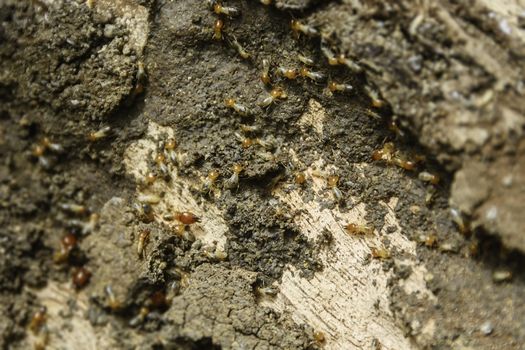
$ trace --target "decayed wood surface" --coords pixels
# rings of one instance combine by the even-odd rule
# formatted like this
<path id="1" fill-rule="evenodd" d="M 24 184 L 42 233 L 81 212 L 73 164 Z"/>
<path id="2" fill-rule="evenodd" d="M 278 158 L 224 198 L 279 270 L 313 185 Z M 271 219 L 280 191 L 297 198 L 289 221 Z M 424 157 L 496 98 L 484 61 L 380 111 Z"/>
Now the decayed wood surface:
<path id="1" fill-rule="evenodd" d="M 294 219 L 304 234 L 313 241 L 325 228 L 332 233 L 334 241 L 321 252 L 324 270 L 315 274 L 312 280 L 303 279 L 293 267 L 288 267 L 279 285 L 280 291 L 275 299 L 262 299 L 261 304 L 277 311 L 290 314 L 298 324 L 305 323 L 325 333 L 327 338 L 325 349 L 354 349 L 371 348 L 375 338 L 380 341 L 384 349 L 413 349 L 412 345 L 389 311 L 389 288 L 386 283 L 391 273 L 383 271 L 380 261 L 374 260 L 365 262 L 371 248 L 383 246 L 378 231 L 371 237 L 350 236 L 343 230 L 343 225 L 350 222 L 364 224 L 365 209 L 362 204 L 342 214 L 338 209 L 322 209 L 316 201 L 304 202 L 298 191 L 285 192 L 277 188 L 273 194 L 278 201 L 299 213 Z M 86 318 L 88 296 L 82 291 L 77 293 L 68 285 L 57 285 L 52 283 L 38 294 L 39 302 L 48 307 L 50 315 L 48 325 L 51 334 L 59 334 L 61 339 L 50 339 L 49 348 L 73 347 L 77 349 L 96 349 L 111 346 L 112 338 L 106 335 L 112 325 L 94 329 Z M 198 185 L 200 180 L 191 180 L 177 176 L 174 168 L 172 185 L 158 181 L 154 190 L 166 193 L 156 208 L 156 219 L 167 225 L 175 225 L 162 219 L 163 215 L 177 208 L 192 211 L 203 217 L 202 223 L 191 229 L 197 237 L 207 244 L 217 244 L 221 249 L 224 245 L 227 227 L 222 218 L 221 211 L 210 203 L 198 205 L 188 188 Z M 404 283 L 407 291 L 416 293 L 422 298 L 434 298 L 424 284 L 425 267 L 415 262 L 415 244 L 404 237 L 396 221 L 393 211 L 397 198 L 392 198 L 388 203 L 377 203 L 388 210 L 385 226 L 398 226 L 398 231 L 388 235 L 391 244 L 410 258 L 394 263 L 411 265 L 414 272 Z M 139 181 L 146 175 L 148 155 L 157 148 L 157 140 L 173 133 L 172 129 L 151 123 L 145 138 L 132 144 L 126 152 L 125 161 L 127 172 Z M 311 165 L 306 172 L 319 199 L 332 195 L 326 188 L 324 174 L 336 169 L 327 167 L 320 158 L 316 163 Z M 300 122 L 316 125 L 318 132 L 322 129 L 324 111 L 319 103 L 311 101 L 310 108 Z M 71 318 L 64 320 L 59 314 L 65 310 L 68 299 L 77 300 L 77 309 Z M 425 325 L 424 332 L 432 332 L 433 325 Z M 64 322 L 69 325 L 64 332 Z"/>

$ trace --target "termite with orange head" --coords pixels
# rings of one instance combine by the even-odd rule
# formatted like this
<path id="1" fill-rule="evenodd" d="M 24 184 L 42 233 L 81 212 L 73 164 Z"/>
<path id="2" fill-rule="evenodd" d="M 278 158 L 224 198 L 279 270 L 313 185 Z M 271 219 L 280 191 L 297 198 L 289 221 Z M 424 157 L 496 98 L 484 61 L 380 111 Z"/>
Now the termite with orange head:
<path id="1" fill-rule="evenodd" d="M 319 32 L 313 27 L 302 23 L 297 20 L 293 19 L 291 21 L 291 28 L 294 34 L 298 39 L 301 33 L 307 36 L 315 36 L 319 34 Z"/>
<path id="2" fill-rule="evenodd" d="M 104 291 L 106 295 L 107 299 L 107 305 L 112 311 L 116 311 L 122 308 L 122 302 L 118 299 L 111 286 L 112 285 L 107 285 L 104 287 Z"/>
<path id="3" fill-rule="evenodd" d="M 349 68 L 352 72 L 357 73 L 361 73 L 363 70 L 361 66 L 357 63 L 343 54 L 340 54 L 336 56 L 336 58 L 339 64 L 344 65 Z"/>
<path id="4" fill-rule="evenodd" d="M 166 158 L 164 154 L 163 153 L 159 153 L 155 156 L 154 161 L 158 168 L 163 175 L 166 176 L 170 173 L 169 172 L 166 162 Z"/>
<path id="5" fill-rule="evenodd" d="M 232 46 L 233 46 L 240 56 L 244 59 L 250 59 L 252 56 L 237 40 L 234 35 L 233 38 L 229 41 Z"/>
<path id="6" fill-rule="evenodd" d="M 309 70 L 305 67 L 304 67 L 300 69 L 300 72 L 299 72 L 302 77 L 308 78 L 316 82 L 320 82 L 325 80 L 326 76 L 322 73 L 318 72 L 314 72 Z"/>
<path id="7" fill-rule="evenodd" d="M 407 170 L 411 171 L 415 169 L 416 168 L 416 164 L 413 161 L 398 157 L 399 156 L 395 156 L 392 161 L 395 165 L 404 169 Z"/>
<path id="8" fill-rule="evenodd" d="M 261 107 L 267 107 L 274 103 L 280 99 L 286 99 L 287 95 L 285 91 L 281 88 L 277 87 L 272 90 L 268 96 L 260 102 L 257 104 Z"/>
<path id="9" fill-rule="evenodd" d="M 149 239 L 150 233 L 150 231 L 146 229 L 141 231 L 138 236 L 137 251 L 137 253 L 139 257 L 143 257 L 144 249 Z"/>
<path id="10" fill-rule="evenodd" d="M 223 35 L 222 31 L 224 26 L 224 22 L 220 19 L 217 19 L 214 23 L 213 29 L 214 31 L 214 35 L 213 33 L 212 39 L 219 41 L 223 40 Z"/>
<path id="11" fill-rule="evenodd" d="M 235 99 L 231 98 L 229 98 L 225 100 L 225 106 L 231 109 L 232 109 L 240 115 L 243 116 L 247 116 L 249 113 L 249 111 L 247 107 L 241 104 L 237 103 Z"/>
<path id="12" fill-rule="evenodd" d="M 77 215 L 84 215 L 88 213 L 89 211 L 87 207 L 86 206 L 72 203 L 59 203 L 59 207 L 63 210 Z"/>
<path id="13" fill-rule="evenodd" d="M 418 178 L 422 181 L 427 182 L 434 185 L 438 184 L 440 180 L 439 176 L 435 175 L 425 171 L 423 171 L 418 174 Z"/>
<path id="14" fill-rule="evenodd" d="M 371 254 L 372 258 L 377 259 L 386 260 L 384 259 L 389 259 L 391 256 L 390 252 L 386 249 L 382 247 L 381 248 L 377 248 L 373 247 L 372 249 L 371 247 Z"/>
<path id="15" fill-rule="evenodd" d="M 213 11 L 218 15 L 223 15 L 227 16 L 232 17 L 238 16 L 240 13 L 239 9 L 229 6 L 224 6 L 219 3 L 221 2 L 215 1 L 213 5 Z"/>
<path id="16" fill-rule="evenodd" d="M 219 171 L 215 169 L 212 169 L 208 174 L 204 180 L 202 184 L 201 192 L 205 193 L 209 193 L 213 188 L 216 181 L 220 175 Z"/>
<path id="17" fill-rule="evenodd" d="M 231 177 L 224 182 L 224 187 L 227 189 L 232 189 L 238 186 L 239 182 L 239 175 L 243 170 L 244 169 L 242 165 L 238 164 L 234 164 L 232 167 L 232 173 Z"/>
<path id="18" fill-rule="evenodd" d="M 384 107 L 385 106 L 385 102 L 380 96 L 380 94 L 378 90 L 369 85 L 365 85 L 364 88 L 365 91 L 371 100 L 371 103 L 374 108 L 380 109 Z"/>
<path id="19" fill-rule="evenodd" d="M 269 73 L 270 69 L 270 61 L 267 59 L 263 59 L 262 62 L 262 71 L 260 77 L 262 82 L 266 85 L 270 84 L 271 80 Z"/>
<path id="20" fill-rule="evenodd" d="M 299 74 L 297 70 L 298 69 L 292 68 L 278 67 L 276 70 L 276 75 L 282 77 L 292 80 L 296 79 Z"/>
<path id="21" fill-rule="evenodd" d="M 341 191 L 338 187 L 339 180 L 339 176 L 335 175 L 334 175 L 327 177 L 327 183 L 329 188 L 331 188 L 335 198 L 339 201 L 341 201 L 343 199 L 343 195 Z"/>
<path id="22" fill-rule="evenodd" d="M 393 143 L 389 142 L 388 142 L 386 143 L 385 143 L 382 149 L 376 150 L 374 151 L 372 155 L 372 159 L 376 161 L 381 160 L 386 161 L 387 163 L 391 162 L 394 156 L 395 151 L 395 147 Z"/>
<path id="23" fill-rule="evenodd" d="M 235 133 L 235 135 L 241 142 L 242 147 L 246 149 L 250 147 L 254 144 L 254 140 L 248 137 L 245 137 L 237 133 Z"/>
<path id="24" fill-rule="evenodd" d="M 175 163 L 177 160 L 177 155 L 175 150 L 177 146 L 177 143 L 175 139 L 171 138 L 169 138 L 164 144 L 164 151 L 165 155 L 169 158 L 172 163 Z"/>
<path id="25" fill-rule="evenodd" d="M 52 142 L 48 137 L 44 137 L 41 142 L 40 144 L 46 149 L 48 149 L 53 152 L 60 153 L 64 151 L 64 150 L 63 146 L 55 142 Z"/>
<path id="26" fill-rule="evenodd" d="M 350 223 L 345 226 L 345 230 L 350 234 L 355 235 L 367 235 L 365 236 L 373 235 L 374 231 L 374 228 L 370 226 L 351 223 Z"/>
<path id="27" fill-rule="evenodd" d="M 350 92 L 354 90 L 353 86 L 349 84 L 335 83 L 337 82 L 331 81 L 328 84 L 328 90 L 333 93 L 334 92 Z"/>
<path id="28" fill-rule="evenodd" d="M 88 135 L 88 139 L 90 142 L 94 142 L 99 140 L 108 136 L 111 130 L 112 129 L 108 126 L 106 126 L 96 131 L 90 132 Z"/>

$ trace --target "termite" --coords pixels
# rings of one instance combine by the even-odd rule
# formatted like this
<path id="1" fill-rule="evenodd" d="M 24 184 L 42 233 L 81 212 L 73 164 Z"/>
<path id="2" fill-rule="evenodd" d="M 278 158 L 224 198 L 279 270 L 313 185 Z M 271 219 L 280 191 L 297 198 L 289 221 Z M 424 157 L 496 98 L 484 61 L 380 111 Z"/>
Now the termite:
<path id="1" fill-rule="evenodd" d="M 270 63 L 268 59 L 263 59 L 262 62 L 262 71 L 260 77 L 262 82 L 267 85 L 270 84 L 271 81 L 269 73 L 270 67 Z"/>
<path id="2" fill-rule="evenodd" d="M 440 180 L 439 176 L 435 175 L 425 171 L 423 171 L 418 174 L 418 177 L 421 181 L 428 182 L 434 185 L 438 184 Z"/>
<path id="3" fill-rule="evenodd" d="M 239 180 L 239 174 L 244 170 L 243 166 L 239 164 L 235 164 L 232 168 L 232 173 L 231 177 L 224 182 L 224 187 L 228 189 L 231 189 L 238 186 Z"/>
<path id="4" fill-rule="evenodd" d="M 96 131 L 90 132 L 88 135 L 88 139 L 90 142 L 94 142 L 99 140 L 108 136 L 111 130 L 112 129 L 108 126 L 106 126 Z"/>
<path id="5" fill-rule="evenodd" d="M 334 176 L 329 176 L 327 179 L 328 187 L 330 187 L 331 188 L 335 198 L 339 201 L 341 201 L 343 197 L 343 195 L 339 188 L 338 189 L 339 176 L 333 175 Z"/>
<path id="6" fill-rule="evenodd" d="M 234 17 L 239 15 L 240 11 L 236 8 L 234 7 L 230 7 L 222 6 L 219 2 L 215 2 L 214 6 L 213 4 L 213 9 L 216 14 L 221 15 L 225 15 L 230 17 Z"/>
<path id="7" fill-rule="evenodd" d="M 276 71 L 276 74 L 279 76 L 284 77 L 288 79 L 292 80 L 296 79 L 299 74 L 297 70 L 292 68 L 278 67 Z"/>
<path id="8" fill-rule="evenodd" d="M 185 225 L 190 225 L 200 221 L 200 218 L 194 214 L 186 211 L 187 212 L 175 212 L 174 214 L 174 218 L 178 221 Z"/>
<path id="9" fill-rule="evenodd" d="M 346 92 L 353 91 L 353 86 L 349 84 L 345 84 L 337 83 L 333 81 L 330 81 L 328 84 L 328 89 L 332 92 Z"/>
<path id="10" fill-rule="evenodd" d="M 148 230 L 144 230 L 139 233 L 137 247 L 137 252 L 139 257 L 143 257 L 144 249 L 149 239 L 150 233 L 150 231 Z"/>
<path id="11" fill-rule="evenodd" d="M 177 142 L 172 137 L 165 142 L 164 147 L 165 152 L 172 163 L 176 162 L 177 158 L 177 156 L 175 150 L 177 146 Z"/>
<path id="12" fill-rule="evenodd" d="M 215 183 L 220 174 L 218 170 L 211 170 L 206 177 L 203 182 L 202 187 L 202 191 L 205 192 L 209 192 L 212 190 Z"/>
<path id="13" fill-rule="evenodd" d="M 302 63 L 308 66 L 313 66 L 315 62 L 314 61 L 312 58 L 305 56 L 301 54 L 297 54 L 297 59 Z"/>
<path id="14" fill-rule="evenodd" d="M 308 69 L 304 67 L 300 69 L 300 74 L 302 77 L 306 77 L 314 81 L 319 82 L 324 80 L 326 76 L 322 73 L 318 72 L 313 72 L 308 70 Z"/>
<path id="15" fill-rule="evenodd" d="M 282 88 L 278 87 L 273 89 L 267 97 L 258 104 L 259 106 L 263 107 L 267 107 L 274 103 L 278 100 L 280 99 L 284 99 L 288 98 L 286 93 Z"/>
<path id="16" fill-rule="evenodd" d="M 291 28 L 297 38 L 301 35 L 299 34 L 302 33 L 305 35 L 310 36 L 314 36 L 318 35 L 318 31 L 313 27 L 308 25 L 303 24 L 297 20 L 293 19 L 292 21 L 291 19 Z"/>
<path id="17" fill-rule="evenodd" d="M 372 258 L 377 259 L 386 260 L 384 259 L 389 259 L 391 255 L 389 251 L 384 248 L 371 248 L 371 254 Z"/>
<path id="18" fill-rule="evenodd" d="M 223 40 L 223 37 L 222 30 L 224 26 L 224 22 L 220 19 L 217 19 L 214 24 L 213 29 L 214 29 L 214 33 L 212 37 L 213 39 L 218 41 Z"/>
<path id="19" fill-rule="evenodd" d="M 374 231 L 374 228 L 370 226 L 351 223 L 350 223 L 345 226 L 345 230 L 349 233 L 355 235 L 373 235 Z"/>
<path id="20" fill-rule="evenodd" d="M 247 107 L 236 102 L 236 100 L 232 98 L 229 98 L 225 100 L 225 106 L 232 109 L 242 116 L 244 116 L 248 115 L 249 112 Z"/>
<path id="21" fill-rule="evenodd" d="M 236 50 L 240 56 L 244 59 L 249 59 L 251 58 L 251 54 L 244 49 L 241 44 L 237 41 L 235 37 L 233 37 L 233 38 L 230 42 L 231 44 Z"/>

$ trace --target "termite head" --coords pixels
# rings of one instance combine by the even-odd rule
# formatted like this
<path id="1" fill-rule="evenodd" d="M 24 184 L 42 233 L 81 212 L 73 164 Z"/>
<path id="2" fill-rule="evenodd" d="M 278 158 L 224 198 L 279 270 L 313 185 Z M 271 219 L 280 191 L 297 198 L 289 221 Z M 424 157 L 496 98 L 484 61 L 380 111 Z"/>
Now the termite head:
<path id="1" fill-rule="evenodd" d="M 171 138 L 167 140 L 164 146 L 165 149 L 170 151 L 173 150 L 177 147 L 177 142 L 172 138 Z"/>
<path id="2" fill-rule="evenodd" d="M 339 176 L 335 175 L 334 175 L 327 177 L 327 182 L 329 187 L 334 188 L 332 187 L 337 187 L 339 180 Z"/>
<path id="3" fill-rule="evenodd" d="M 39 331 L 43 326 L 47 319 L 47 309 L 44 305 L 38 309 L 38 311 L 34 313 L 29 324 L 29 329 L 34 333 L 38 333 Z"/>
<path id="4" fill-rule="evenodd" d="M 225 100 L 225 106 L 231 108 L 233 108 L 236 102 L 235 99 L 231 98 L 229 98 Z"/>
<path id="5" fill-rule="evenodd" d="M 234 164 L 232 167 L 232 171 L 237 174 L 241 173 L 244 169 L 244 167 L 242 165 L 238 164 Z"/>
<path id="6" fill-rule="evenodd" d="M 299 185 L 303 185 L 306 181 L 306 177 L 304 173 L 303 172 L 299 172 L 295 174 L 294 178 L 294 182 Z"/>
<path id="7" fill-rule="evenodd" d="M 275 99 L 286 99 L 287 97 L 287 95 L 285 91 L 280 87 L 275 87 L 277 88 L 272 89 L 270 93 L 271 96 Z"/>
<path id="8" fill-rule="evenodd" d="M 220 172 L 218 170 L 214 169 L 215 170 L 211 170 L 208 174 L 208 178 L 213 181 L 214 181 L 220 176 Z"/>
<path id="9" fill-rule="evenodd" d="M 83 267 L 81 267 L 76 269 L 73 273 L 72 277 L 73 285 L 78 289 L 82 288 L 88 284 L 90 279 L 92 275 L 90 271 Z"/>

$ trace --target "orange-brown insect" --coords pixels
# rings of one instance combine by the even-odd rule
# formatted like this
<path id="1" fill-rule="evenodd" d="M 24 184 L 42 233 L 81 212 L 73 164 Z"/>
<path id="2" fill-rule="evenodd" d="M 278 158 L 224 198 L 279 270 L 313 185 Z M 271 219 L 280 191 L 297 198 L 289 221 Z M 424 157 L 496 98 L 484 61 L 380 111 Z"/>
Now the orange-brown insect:
<path id="1" fill-rule="evenodd" d="M 166 162 L 166 158 L 164 154 L 163 153 L 159 153 L 155 156 L 154 161 L 162 174 L 166 175 L 169 172 L 168 169 Z"/>
<path id="2" fill-rule="evenodd" d="M 145 177 L 144 179 L 144 183 L 149 186 L 153 184 L 156 180 L 157 179 L 157 175 L 153 172 L 149 172 Z"/>
<path id="3" fill-rule="evenodd" d="M 299 172 L 294 175 L 294 182 L 299 185 L 303 185 L 306 181 L 306 177 L 304 173 L 303 172 Z"/>
<path id="4" fill-rule="evenodd" d="M 92 275 L 90 271 L 83 267 L 79 267 L 81 268 L 78 268 L 73 272 L 72 279 L 74 286 L 78 289 L 82 288 L 88 284 Z"/>
<path id="5" fill-rule="evenodd" d="M 275 87 L 266 98 L 258 104 L 259 106 L 263 107 L 267 107 L 271 105 L 273 103 L 280 99 L 286 99 L 287 95 L 285 91 L 281 88 L 279 87 Z"/>
<path id="6" fill-rule="evenodd" d="M 107 297 L 107 304 L 112 311 L 114 311 L 118 310 L 122 308 L 122 303 L 117 297 L 113 291 L 111 285 L 106 285 L 104 289 L 105 293 Z"/>
<path id="7" fill-rule="evenodd" d="M 382 160 L 389 164 L 393 164 L 406 170 L 414 170 L 416 166 L 415 162 L 407 160 L 403 158 L 399 157 L 395 150 L 394 144 L 390 142 L 384 144 L 382 149 L 374 151 L 372 155 L 373 160 Z"/>
<path id="8" fill-rule="evenodd" d="M 377 259 L 386 260 L 384 259 L 389 259 L 391 256 L 389 251 L 384 248 L 371 248 L 371 254 L 372 258 Z"/>
<path id="9" fill-rule="evenodd" d="M 297 70 L 293 68 L 278 67 L 276 70 L 276 74 L 279 76 L 284 77 L 288 79 L 292 80 L 296 79 L 299 74 Z"/>
<path id="10" fill-rule="evenodd" d="M 366 84 L 364 88 L 366 93 L 367 93 L 371 100 L 372 106 L 379 109 L 381 108 L 385 105 L 385 101 L 379 97 L 379 92 L 375 89 L 368 85 L 367 86 Z"/>
<path id="11" fill-rule="evenodd" d="M 415 162 L 401 158 L 397 158 L 397 157 L 393 159 L 393 164 L 397 165 L 397 166 L 409 171 L 414 170 L 416 166 Z"/>
<path id="12" fill-rule="evenodd" d="M 244 59 L 250 59 L 252 55 L 237 41 L 235 37 L 234 36 L 232 40 L 230 40 L 230 44 L 234 47 L 240 56 Z"/>
<path id="13" fill-rule="evenodd" d="M 40 330 L 44 325 L 47 319 L 47 309 L 45 306 L 41 306 L 38 311 L 34 313 L 30 321 L 29 325 L 29 329 L 35 334 L 39 332 Z"/>
<path id="14" fill-rule="evenodd" d="M 174 217 L 175 219 L 185 225 L 190 225 L 200 221 L 200 218 L 194 214 L 190 212 L 175 212 Z"/>
<path id="15" fill-rule="evenodd" d="M 458 209 L 451 208 L 450 211 L 452 217 L 452 221 L 456 224 L 458 228 L 460 233 L 466 236 L 467 236 L 471 233 L 470 231 L 470 227 L 469 223 L 465 220 L 463 216 Z"/>
<path id="16" fill-rule="evenodd" d="M 345 230 L 350 234 L 357 235 L 373 235 L 374 233 L 374 228 L 370 226 L 351 223 L 350 223 L 345 226 Z"/>
<path id="17" fill-rule="evenodd" d="M 223 35 L 222 31 L 224 26 L 224 22 L 220 19 L 217 19 L 215 22 L 213 27 L 214 33 L 212 37 L 213 39 L 218 41 L 223 40 Z"/>
<path id="18" fill-rule="evenodd" d="M 54 259 L 55 263 L 59 263 L 63 262 L 68 259 L 69 256 L 71 252 L 76 246 L 77 242 L 77 238 L 74 234 L 70 233 L 67 233 L 61 240 L 61 246 L 59 251 L 54 254 Z"/>
<path id="19" fill-rule="evenodd" d="M 320 344 L 324 343 L 326 340 L 325 334 L 321 331 L 314 331 L 313 333 L 313 337 L 316 342 Z"/>
<path id="20" fill-rule="evenodd" d="M 177 143 L 175 139 L 171 138 L 167 140 L 164 145 L 164 150 L 166 154 L 171 161 L 172 162 L 176 162 L 177 158 L 177 156 L 175 150 L 177 146 Z"/>
<path id="21" fill-rule="evenodd" d="M 422 181 L 428 182 L 435 185 L 439 183 L 440 180 L 439 176 L 435 175 L 425 171 L 418 173 L 418 178 Z"/>
<path id="22" fill-rule="evenodd" d="M 299 37 L 301 33 L 307 36 L 314 36 L 318 35 L 318 31 L 314 27 L 307 25 L 303 24 L 297 20 L 293 19 L 292 21 L 291 19 L 291 28 L 297 38 Z"/>
<path id="23" fill-rule="evenodd" d="M 229 179 L 224 182 L 224 187 L 228 189 L 231 189 L 237 186 L 238 186 L 239 180 L 239 175 L 243 170 L 244 169 L 242 165 L 238 164 L 234 164 L 232 168 L 232 175 Z"/>
<path id="24" fill-rule="evenodd" d="M 349 84 L 345 84 L 337 83 L 333 81 L 330 81 L 328 84 L 328 89 L 332 92 L 344 92 L 353 91 L 353 86 Z"/>
<path id="25" fill-rule="evenodd" d="M 215 2 L 214 6 L 213 4 L 213 9 L 216 14 L 221 15 L 225 15 L 230 17 L 234 17 L 239 15 L 240 11 L 236 8 L 234 7 L 230 7 L 222 6 L 219 2 Z"/>
<path id="26" fill-rule="evenodd" d="M 327 183 L 329 188 L 331 188 L 333 193 L 336 198 L 336 199 L 340 201 L 343 197 L 343 195 L 341 191 L 338 187 L 339 180 L 339 176 L 335 175 L 334 175 L 327 177 Z"/>
<path id="27" fill-rule="evenodd" d="M 51 151 L 59 153 L 64 151 L 64 148 L 60 144 L 52 142 L 48 137 L 44 137 L 41 141 L 40 143 L 41 145 L 44 149 L 48 149 Z"/>
<path id="28" fill-rule="evenodd" d="M 270 69 L 270 64 L 269 60 L 265 59 L 263 59 L 262 62 L 262 71 L 260 77 L 262 82 L 267 85 L 270 84 L 271 80 L 269 73 Z"/>
<path id="29" fill-rule="evenodd" d="M 59 207 L 65 211 L 78 215 L 84 215 L 88 213 L 88 208 L 83 205 L 76 204 L 72 203 L 61 203 L 60 202 Z"/>
<path id="30" fill-rule="evenodd" d="M 323 81 L 326 77 L 323 73 L 318 72 L 314 72 L 310 71 L 305 67 L 304 67 L 300 69 L 300 72 L 299 72 L 302 77 L 305 77 L 317 82 Z"/>
<path id="31" fill-rule="evenodd" d="M 138 237 L 137 252 L 139 257 L 142 257 L 144 252 L 144 249 L 149 240 L 150 232 L 149 230 L 144 230 L 140 232 Z"/>
<path id="32" fill-rule="evenodd" d="M 215 183 L 217 179 L 220 175 L 219 171 L 214 169 L 209 172 L 207 176 L 204 180 L 202 187 L 202 191 L 204 192 L 208 192 L 212 190 Z"/>
<path id="33" fill-rule="evenodd" d="M 108 136 L 111 130 L 112 129 L 108 126 L 106 126 L 94 132 L 90 132 L 88 135 L 88 139 L 90 142 L 94 142 L 99 140 Z"/>
<path id="34" fill-rule="evenodd" d="M 225 106 L 234 110 L 239 114 L 242 116 L 244 116 L 248 115 L 249 112 L 247 107 L 236 102 L 236 100 L 232 98 L 229 98 L 225 100 Z"/>

